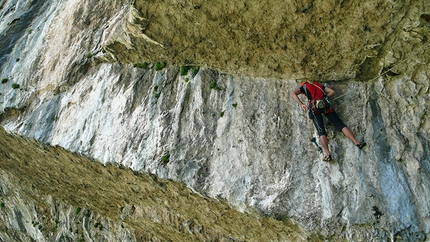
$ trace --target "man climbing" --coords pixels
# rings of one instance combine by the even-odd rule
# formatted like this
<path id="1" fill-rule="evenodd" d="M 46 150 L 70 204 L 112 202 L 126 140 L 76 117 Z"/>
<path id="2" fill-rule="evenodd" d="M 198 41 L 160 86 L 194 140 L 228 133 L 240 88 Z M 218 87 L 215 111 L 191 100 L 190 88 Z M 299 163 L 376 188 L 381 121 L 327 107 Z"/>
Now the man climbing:
<path id="1" fill-rule="evenodd" d="M 328 120 L 334 124 L 338 130 L 343 132 L 349 139 L 353 141 L 356 146 L 361 149 L 366 146 L 366 142 L 359 142 L 356 138 L 352 132 L 342 121 L 338 116 L 331 106 L 326 97 L 330 97 L 334 95 L 335 91 L 328 87 L 324 86 L 317 82 L 312 83 L 305 81 L 300 84 L 300 87 L 293 91 L 291 95 L 294 100 L 300 105 L 303 110 L 309 110 L 309 116 L 313 121 L 318 133 L 320 142 L 324 152 L 324 156 L 323 161 L 330 161 L 332 160 L 330 151 L 328 146 L 328 142 L 327 135 L 324 125 L 322 114 L 326 116 Z M 305 105 L 297 96 L 301 94 L 305 94 L 309 100 L 309 104 Z"/>

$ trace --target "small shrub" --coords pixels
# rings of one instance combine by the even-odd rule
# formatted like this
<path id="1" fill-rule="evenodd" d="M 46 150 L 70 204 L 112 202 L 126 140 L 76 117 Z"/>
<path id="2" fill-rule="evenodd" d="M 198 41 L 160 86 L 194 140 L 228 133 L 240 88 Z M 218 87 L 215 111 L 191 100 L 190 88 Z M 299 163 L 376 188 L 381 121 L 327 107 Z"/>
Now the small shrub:
<path id="1" fill-rule="evenodd" d="M 27 31 L 30 35 L 31 34 L 33 30 L 32 28 L 28 28 Z"/>
<path id="2" fill-rule="evenodd" d="M 5 206 L 6 205 L 2 202 L 0 202 L 0 208 L 4 208 Z"/>
<path id="3" fill-rule="evenodd" d="M 78 215 L 80 213 L 81 209 L 80 207 L 77 207 L 75 211 L 75 214 Z"/>
<path id="4" fill-rule="evenodd" d="M 89 59 L 93 57 L 93 54 L 90 52 L 86 54 L 86 57 Z"/>
<path id="5" fill-rule="evenodd" d="M 136 63 L 135 62 L 134 67 L 139 68 L 147 69 L 148 67 L 148 63 L 144 62 L 142 63 Z"/>
<path id="6" fill-rule="evenodd" d="M 237 103 L 233 103 L 232 105 L 235 109 L 237 107 Z"/>
<path id="7" fill-rule="evenodd" d="M 1 81 L 2 84 L 7 83 L 9 79 L 7 78 L 3 78 Z"/>
<path id="8" fill-rule="evenodd" d="M 20 58 L 16 58 L 16 62 L 19 62 L 20 60 Z"/>
<path id="9" fill-rule="evenodd" d="M 189 66 L 181 66 L 180 71 L 180 75 L 183 76 L 187 75 L 188 72 L 190 68 Z"/>
<path id="10" fill-rule="evenodd" d="M 159 93 L 155 92 L 153 94 L 154 98 L 158 99 L 160 95 Z"/>
<path id="11" fill-rule="evenodd" d="M 189 78 L 187 78 L 186 77 L 185 82 L 189 82 Z"/>
<path id="12" fill-rule="evenodd" d="M 14 83 L 10 86 L 14 89 L 16 89 L 20 88 L 20 85 L 16 83 Z"/>
<path id="13" fill-rule="evenodd" d="M 216 81 L 215 80 L 209 83 L 211 84 L 209 85 L 211 89 L 218 90 L 219 90 L 219 88 Z"/>
<path id="14" fill-rule="evenodd" d="M 197 67 L 193 69 L 193 71 L 192 76 L 195 77 L 199 71 L 199 67 Z"/>
<path id="15" fill-rule="evenodd" d="M 224 112 L 223 111 L 219 113 L 220 117 L 223 117 L 224 116 Z"/>
<path id="16" fill-rule="evenodd" d="M 94 226 L 95 228 L 99 228 L 99 230 L 102 230 L 103 228 L 102 224 L 99 222 L 95 223 Z"/>
<path id="17" fill-rule="evenodd" d="M 157 62 L 154 67 L 155 67 L 155 70 L 158 71 L 162 70 L 166 65 L 166 63 L 164 62 Z"/>
<path id="18" fill-rule="evenodd" d="M 170 156 L 170 154 L 166 153 L 168 154 L 163 155 L 161 158 L 161 162 L 165 165 L 169 162 Z"/>

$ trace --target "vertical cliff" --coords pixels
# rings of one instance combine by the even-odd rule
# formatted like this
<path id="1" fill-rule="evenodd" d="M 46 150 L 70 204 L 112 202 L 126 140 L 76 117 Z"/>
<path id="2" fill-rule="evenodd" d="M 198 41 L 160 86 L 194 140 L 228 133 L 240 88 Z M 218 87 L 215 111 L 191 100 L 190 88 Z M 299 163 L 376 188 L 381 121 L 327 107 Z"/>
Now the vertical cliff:
<path id="1" fill-rule="evenodd" d="M 1 125 L 8 130 L 97 159 L 102 163 L 117 162 L 132 169 L 183 182 L 203 195 L 225 199 L 240 211 L 250 206 L 262 213 L 277 218 L 292 218 L 306 229 L 328 235 L 338 234 L 348 240 L 392 239 L 427 240 L 430 233 L 430 210 L 429 106 L 429 62 L 430 6 L 428 1 L 336 1 L 329 3 L 314 1 L 227 3 L 220 1 L 123 1 L 103 2 L 76 1 L 38 2 L 9 0 L 1 6 L 2 55 L 1 59 Z M 344 121 L 369 146 L 361 151 L 332 126 L 328 126 L 330 145 L 335 162 L 323 164 L 316 148 L 309 140 L 315 136 L 312 124 L 289 96 L 303 78 L 325 82 L 338 92 L 331 102 Z"/>

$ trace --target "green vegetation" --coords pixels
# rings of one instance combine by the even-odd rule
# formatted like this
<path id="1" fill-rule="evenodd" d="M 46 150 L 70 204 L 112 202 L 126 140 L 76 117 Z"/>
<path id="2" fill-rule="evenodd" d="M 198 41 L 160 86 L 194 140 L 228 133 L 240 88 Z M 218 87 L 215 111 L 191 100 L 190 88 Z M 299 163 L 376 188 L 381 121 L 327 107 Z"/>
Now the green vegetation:
<path id="1" fill-rule="evenodd" d="M 222 111 L 219 113 L 220 117 L 223 117 L 224 115 L 224 111 Z"/>
<path id="2" fill-rule="evenodd" d="M 209 87 L 210 85 L 210 88 L 215 90 L 219 90 L 219 88 L 216 81 L 214 80 L 215 81 L 211 81 Z"/>
<path id="3" fill-rule="evenodd" d="M 94 227 L 97 228 L 98 226 L 99 230 L 102 230 L 103 227 L 101 223 L 98 222 L 94 224 Z"/>
<path id="4" fill-rule="evenodd" d="M 9 79 L 7 78 L 3 78 L 1 81 L 2 84 L 7 83 Z"/>
<path id="5" fill-rule="evenodd" d="M 6 205 L 2 202 L 0 202 L 0 208 L 4 208 L 5 206 Z"/>
<path id="6" fill-rule="evenodd" d="M 90 52 L 86 54 L 86 57 L 89 59 L 93 57 L 93 54 Z"/>
<path id="7" fill-rule="evenodd" d="M 33 30 L 32 28 L 28 28 L 27 31 L 30 35 L 31 34 Z"/>
<path id="8" fill-rule="evenodd" d="M 19 62 L 20 60 L 20 58 L 16 58 L 16 62 Z"/>
<path id="9" fill-rule="evenodd" d="M 232 105 L 235 109 L 237 107 L 237 103 L 233 103 Z"/>
<path id="10" fill-rule="evenodd" d="M 192 76 L 195 77 L 199 71 L 199 67 L 195 67 L 193 70 Z"/>
<path id="11" fill-rule="evenodd" d="M 136 68 L 140 68 L 147 69 L 148 67 L 148 63 L 144 62 L 140 63 L 135 63 L 134 66 Z"/>
<path id="12" fill-rule="evenodd" d="M 14 89 L 16 89 L 20 88 L 20 85 L 16 83 L 14 83 L 10 86 Z"/>
<path id="13" fill-rule="evenodd" d="M 170 154 L 168 153 L 166 154 L 161 157 L 161 162 L 164 164 L 162 165 L 166 165 L 169 161 L 170 157 Z"/>
<path id="14" fill-rule="evenodd" d="M 77 207 L 75 211 L 75 214 L 78 215 L 80 213 L 81 209 L 80 207 Z"/>
<path id="15" fill-rule="evenodd" d="M 164 62 L 157 62 L 154 67 L 155 67 L 155 70 L 158 71 L 162 70 L 166 65 L 166 63 Z"/>
<path id="16" fill-rule="evenodd" d="M 187 75 L 188 72 L 190 68 L 189 66 L 181 66 L 180 71 L 180 75 L 183 76 Z"/>
<path id="17" fill-rule="evenodd" d="M 185 82 L 189 82 L 189 78 L 185 78 Z"/>
<path id="18" fill-rule="evenodd" d="M 157 93 L 158 89 L 158 85 L 155 85 L 153 91 L 153 95 L 155 98 L 159 98 L 160 94 L 158 91 Z"/>

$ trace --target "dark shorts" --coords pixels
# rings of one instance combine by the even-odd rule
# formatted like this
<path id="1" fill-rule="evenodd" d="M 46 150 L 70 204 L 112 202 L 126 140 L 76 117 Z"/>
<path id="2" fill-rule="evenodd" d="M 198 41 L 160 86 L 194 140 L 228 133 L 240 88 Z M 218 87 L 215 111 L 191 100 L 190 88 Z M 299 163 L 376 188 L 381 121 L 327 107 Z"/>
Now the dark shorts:
<path id="1" fill-rule="evenodd" d="M 338 116 L 335 112 L 329 112 L 325 114 L 324 114 L 331 123 L 340 131 L 346 126 Z M 319 136 L 326 135 L 327 135 L 324 124 L 322 114 L 315 114 L 313 118 L 313 121 L 319 135 Z"/>

